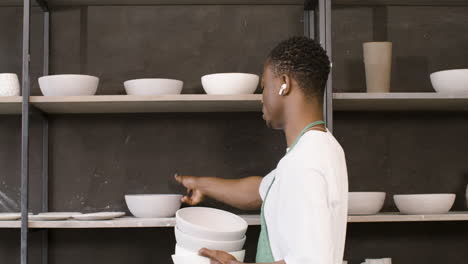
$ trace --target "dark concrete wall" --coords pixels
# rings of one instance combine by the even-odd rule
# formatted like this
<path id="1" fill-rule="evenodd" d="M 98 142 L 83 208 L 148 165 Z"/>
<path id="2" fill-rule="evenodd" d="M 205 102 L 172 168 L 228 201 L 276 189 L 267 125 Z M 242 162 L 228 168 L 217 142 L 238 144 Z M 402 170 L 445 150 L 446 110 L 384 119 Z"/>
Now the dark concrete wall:
<path id="1" fill-rule="evenodd" d="M 50 117 L 50 210 L 68 211 L 125 210 L 124 193 L 171 193 L 184 191 L 171 180 L 174 173 L 218 176 L 232 178 L 250 175 L 263 175 L 273 168 L 285 150 L 281 133 L 266 129 L 259 113 L 167 113 L 135 115 L 58 115 Z M 134 78 L 161 76 L 185 80 L 185 93 L 202 93 L 200 78 L 203 74 L 227 71 L 261 72 L 263 58 L 277 42 L 289 36 L 302 34 L 302 6 L 242 6 L 74 7 L 59 7 L 52 15 L 52 48 L 51 69 L 53 73 L 84 73 L 96 75 L 102 78 L 98 94 L 123 94 L 123 80 Z M 381 190 L 390 193 L 456 192 L 458 196 L 455 209 L 464 210 L 464 188 L 468 182 L 468 168 L 466 157 L 468 127 L 466 113 L 335 113 L 335 133 L 347 153 L 351 191 Z M 393 91 L 432 91 L 427 74 L 432 71 L 446 68 L 467 67 L 466 7 L 447 8 L 435 7 L 350 8 L 336 7 L 333 12 L 334 87 L 336 91 L 365 91 L 361 44 L 365 41 L 388 39 L 394 41 L 395 49 Z M 466 222 L 442 223 L 350 224 L 346 257 L 356 264 L 368 257 L 395 257 L 395 263 L 466 263 Z M 169 263 L 174 241 L 171 228 L 99 230 L 54 230 L 50 232 L 50 263 Z M 1 116 L 0 121 L 0 190 L 19 203 L 19 118 Z M 0 38 L 0 70 L 20 72 L 21 8 L 0 8 L 0 28 L 8 37 Z M 0 263 L 18 263 L 19 247 L 19 230 L 0 230 Z M 34 123 L 32 146 L 32 206 L 38 211 L 38 197 L 40 161 L 38 124 Z M 33 19 L 36 33 L 33 37 L 33 94 L 41 94 L 34 79 L 40 75 L 41 48 L 40 12 L 35 9 Z M 248 259 L 253 260 L 259 227 L 252 227 L 248 235 Z M 39 242 L 33 241 L 33 263 L 37 263 Z M 385 205 L 385 210 L 395 210 L 390 196 Z M 232 210 L 209 200 L 208 205 Z M 41 233 L 32 233 L 33 240 L 38 240 Z"/>

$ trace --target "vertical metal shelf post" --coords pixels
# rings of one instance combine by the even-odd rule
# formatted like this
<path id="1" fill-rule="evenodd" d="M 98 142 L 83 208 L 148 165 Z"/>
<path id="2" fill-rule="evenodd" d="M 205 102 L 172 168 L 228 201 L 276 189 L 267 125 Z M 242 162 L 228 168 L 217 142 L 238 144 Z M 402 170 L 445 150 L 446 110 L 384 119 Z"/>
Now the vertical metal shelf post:
<path id="1" fill-rule="evenodd" d="M 29 106 L 30 84 L 30 35 L 31 5 L 30 0 L 24 0 L 23 5 L 23 27 L 22 60 L 22 114 L 21 118 L 22 122 L 21 133 L 21 216 L 22 214 L 21 223 L 21 245 L 20 254 L 21 252 L 20 260 L 21 264 L 28 264 L 28 211 L 29 171 L 29 121 L 30 111 Z"/>
<path id="2" fill-rule="evenodd" d="M 41 112 L 30 105 L 30 63 L 31 59 L 30 50 L 31 24 L 31 0 L 23 0 L 23 37 L 22 60 L 22 110 L 21 117 L 22 121 L 21 134 L 21 212 L 22 216 L 21 221 L 21 239 L 20 264 L 28 264 L 29 260 L 28 250 L 29 248 L 29 228 L 28 223 L 29 201 L 29 150 L 30 128 L 30 120 L 31 112 L 38 112 L 42 120 L 42 146 L 41 205 L 41 210 L 44 212 L 48 211 L 48 118 Z M 43 38 L 44 36 L 43 67 L 43 74 L 47 76 L 49 72 L 50 14 L 46 0 L 36 0 L 44 13 Z M 43 229 L 42 240 L 42 255 L 41 259 L 43 264 L 48 264 L 48 231 Z"/>
<path id="3" fill-rule="evenodd" d="M 331 34 L 331 0 L 306 0 L 304 8 L 304 35 L 309 37 L 318 41 L 326 51 L 331 61 L 332 59 Z M 333 132 L 333 102 L 332 73 L 332 69 L 331 69 L 326 86 L 324 97 L 324 105 L 323 110 L 328 129 Z"/>

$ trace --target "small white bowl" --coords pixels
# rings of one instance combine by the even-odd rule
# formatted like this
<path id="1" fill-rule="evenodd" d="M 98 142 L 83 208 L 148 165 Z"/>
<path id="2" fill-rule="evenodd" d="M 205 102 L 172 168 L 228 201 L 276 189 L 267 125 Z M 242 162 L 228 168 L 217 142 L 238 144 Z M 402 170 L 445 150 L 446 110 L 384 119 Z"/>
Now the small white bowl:
<path id="1" fill-rule="evenodd" d="M 234 241 L 242 239 L 244 237 L 248 227 L 247 222 L 242 218 L 232 213 L 222 210 L 204 207 L 189 207 L 178 210 L 176 213 L 176 225 L 178 229 L 188 235 L 204 239 L 219 241 Z"/>
<path id="2" fill-rule="evenodd" d="M 217 73 L 217 74 L 204 75 L 201 79 L 203 87 L 206 93 L 212 95 L 232 95 L 249 94 L 253 94 L 257 88 L 259 81 L 259 76 L 254 74 L 244 73 Z"/>
<path id="3" fill-rule="evenodd" d="M 456 196 L 455 194 L 412 194 L 410 195 L 394 195 L 394 200 L 397 207 L 401 213 L 406 214 L 418 215 L 425 214 L 444 214 L 449 212 L 454 203 Z"/>
<path id="4" fill-rule="evenodd" d="M 170 194 L 144 194 L 140 195 L 125 195 L 125 200 L 128 207 L 130 211 L 135 217 L 142 218 L 165 218 L 174 216 L 176 211 L 181 207 L 181 201 L 182 195 Z"/>
<path id="5" fill-rule="evenodd" d="M 172 257 L 174 264 L 209 264 L 211 263 L 209 258 L 204 257 L 200 256 L 197 254 L 193 254 L 189 255 L 172 255 Z M 234 252 L 229 252 L 229 254 L 233 255 L 238 261 L 243 262 L 245 258 L 245 252 L 243 249 L 242 251 Z"/>
<path id="6" fill-rule="evenodd" d="M 20 94 L 20 85 L 19 80 L 17 75 L 13 73 L 0 73 L 0 96 L 19 96 Z"/>
<path id="7" fill-rule="evenodd" d="M 437 92 L 447 94 L 468 94 L 468 69 L 455 69 L 453 70 L 447 70 L 443 71 L 435 72 L 430 75 L 430 79 L 433 87 Z"/>
<path id="8" fill-rule="evenodd" d="M 384 204 L 386 193 L 384 192 L 349 192 L 348 197 L 348 215 L 369 215 L 376 214 L 380 212 Z"/>
<path id="9" fill-rule="evenodd" d="M 44 76 L 39 78 L 39 83 L 40 89 L 44 96 L 86 96 L 93 95 L 96 93 L 99 82 L 99 78 L 92 76 L 86 75 L 66 74 L 61 75 L 54 75 Z"/>
<path id="10" fill-rule="evenodd" d="M 198 255 L 198 252 L 185 249 L 181 247 L 176 244 L 175 251 L 175 256 L 189 256 Z M 245 254 L 245 250 L 240 250 L 242 251 L 228 252 L 228 253 L 232 255 L 238 260 L 242 262 L 244 260 Z"/>
<path id="11" fill-rule="evenodd" d="M 198 252 L 201 248 L 205 248 L 213 250 L 219 250 L 229 252 L 233 252 L 242 250 L 246 240 L 245 235 L 241 240 L 233 241 L 222 241 L 208 240 L 188 235 L 182 232 L 175 226 L 175 237 L 178 245 L 183 248 L 191 251 Z"/>
<path id="12" fill-rule="evenodd" d="M 129 80 L 124 82 L 124 86 L 127 94 L 130 95 L 169 95 L 180 94 L 182 90 L 183 86 L 183 82 L 179 80 L 170 79 L 154 78 L 147 78 L 145 79 L 141 79 Z"/>

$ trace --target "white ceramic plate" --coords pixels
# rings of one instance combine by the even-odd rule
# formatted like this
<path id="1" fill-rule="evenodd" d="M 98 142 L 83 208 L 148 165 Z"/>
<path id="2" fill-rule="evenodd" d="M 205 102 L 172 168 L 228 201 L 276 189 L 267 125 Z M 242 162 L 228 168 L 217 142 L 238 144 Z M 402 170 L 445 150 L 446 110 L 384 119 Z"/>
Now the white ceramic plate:
<path id="1" fill-rule="evenodd" d="M 37 216 L 54 217 L 61 217 L 72 218 L 73 215 L 78 215 L 83 213 L 77 212 L 45 212 L 37 214 Z"/>
<path id="2" fill-rule="evenodd" d="M 66 220 L 70 219 L 70 216 L 68 215 L 63 215 L 45 214 L 40 214 L 36 215 L 30 215 L 28 218 L 29 220 L 34 221 L 55 221 Z"/>
<path id="3" fill-rule="evenodd" d="M 0 221 L 10 221 L 17 220 L 21 218 L 21 213 L 0 213 Z"/>
<path id="4" fill-rule="evenodd" d="M 84 214 L 72 215 L 73 219 L 80 220 L 90 221 L 99 220 L 109 220 L 120 217 L 125 215 L 125 213 L 123 212 L 100 212 L 98 213 L 94 213 Z"/>

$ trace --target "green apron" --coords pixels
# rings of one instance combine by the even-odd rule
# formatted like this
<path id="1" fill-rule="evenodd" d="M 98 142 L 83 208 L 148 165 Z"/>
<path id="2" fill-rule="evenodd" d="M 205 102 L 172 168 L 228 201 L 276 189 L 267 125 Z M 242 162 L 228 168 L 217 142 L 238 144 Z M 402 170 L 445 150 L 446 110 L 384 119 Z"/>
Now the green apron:
<path id="1" fill-rule="evenodd" d="M 256 259 L 256 263 L 272 263 L 275 261 L 272 252 L 269 239 L 267 224 L 265 218 L 265 204 L 269 193 L 274 182 L 276 178 L 273 178 L 272 182 L 269 187 L 266 193 L 261 209 L 261 230 L 259 238 Z M 293 149 L 303 135 L 311 128 L 318 125 L 325 124 L 325 121 L 316 121 L 306 126 L 301 132 L 289 149 L 288 153 Z"/>

